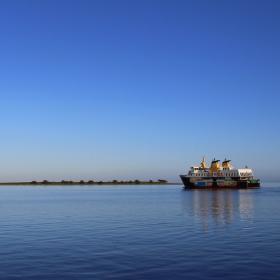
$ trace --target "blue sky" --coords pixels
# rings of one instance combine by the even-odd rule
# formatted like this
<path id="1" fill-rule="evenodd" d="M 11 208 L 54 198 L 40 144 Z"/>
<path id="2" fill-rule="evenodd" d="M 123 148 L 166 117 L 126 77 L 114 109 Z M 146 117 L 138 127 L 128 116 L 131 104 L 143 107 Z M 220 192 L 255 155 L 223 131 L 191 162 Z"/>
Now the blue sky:
<path id="1" fill-rule="evenodd" d="M 221 159 L 225 157 L 231 158 L 237 167 L 247 165 L 254 168 L 257 176 L 265 180 L 279 180 L 280 136 L 279 122 L 280 64 L 280 5 L 278 1 L 110 1 L 26 1 L 0 1 L 0 91 L 1 99 L 0 180 L 81 179 L 150 179 L 166 178 L 173 181 L 192 164 L 198 162 L 204 154 L 209 161 L 214 157 Z"/>

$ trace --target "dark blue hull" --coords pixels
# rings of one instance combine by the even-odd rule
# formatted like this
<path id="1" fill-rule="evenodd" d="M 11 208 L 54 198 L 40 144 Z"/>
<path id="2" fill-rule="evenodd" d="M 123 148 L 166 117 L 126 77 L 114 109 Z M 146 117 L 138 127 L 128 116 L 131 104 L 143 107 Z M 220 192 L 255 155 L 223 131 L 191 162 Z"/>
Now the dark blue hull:
<path id="1" fill-rule="evenodd" d="M 223 181 L 223 180 L 215 178 L 196 178 L 196 180 L 185 175 L 180 175 L 180 177 L 186 189 L 242 189 L 255 188 L 259 188 L 260 186 L 260 181 L 258 180 L 241 180 L 238 178 L 233 178 L 232 177 L 230 181 L 226 180 Z"/>

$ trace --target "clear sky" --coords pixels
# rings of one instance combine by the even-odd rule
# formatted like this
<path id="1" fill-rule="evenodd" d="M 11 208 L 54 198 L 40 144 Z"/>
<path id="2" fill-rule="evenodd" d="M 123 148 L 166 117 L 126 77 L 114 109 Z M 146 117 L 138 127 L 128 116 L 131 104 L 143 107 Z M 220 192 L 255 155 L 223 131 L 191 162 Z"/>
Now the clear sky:
<path id="1" fill-rule="evenodd" d="M 250 166 L 255 169 L 255 174 L 265 180 L 280 180 L 280 174 L 280 1 L 254 1 L 248 0 L 236 1 L 198 1 L 107 0 L 93 1 L 49 1 L 0 1 L 0 118 L 1 122 L 0 155 L 0 181 L 16 180 L 107 179 L 153 179 L 164 178 L 178 182 L 177 176 L 205 155 L 209 161 L 214 157 L 220 159 L 231 158 L 236 167 Z"/>

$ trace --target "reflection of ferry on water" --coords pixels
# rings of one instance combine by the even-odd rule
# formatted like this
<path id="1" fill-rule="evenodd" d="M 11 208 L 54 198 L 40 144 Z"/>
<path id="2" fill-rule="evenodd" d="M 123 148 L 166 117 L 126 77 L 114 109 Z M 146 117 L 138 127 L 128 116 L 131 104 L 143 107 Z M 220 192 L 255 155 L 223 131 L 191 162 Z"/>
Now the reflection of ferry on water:
<path id="1" fill-rule="evenodd" d="M 226 189 L 222 191 L 200 191 L 196 190 L 190 193 L 183 193 L 182 198 L 182 205 L 185 212 L 190 216 L 194 216 L 198 221 L 202 223 L 205 230 L 213 223 L 218 224 L 230 224 L 236 220 L 240 221 L 246 221 L 246 226 L 250 226 L 247 222 L 251 222 L 254 215 L 254 200 L 252 197 L 251 193 L 246 190 L 241 190 L 240 192 L 236 192 L 229 189 Z"/>
<path id="2" fill-rule="evenodd" d="M 260 187 L 260 182 L 258 179 L 254 179 L 252 169 L 246 167 L 242 169 L 234 169 L 231 164 L 231 160 L 224 160 L 221 165 L 219 160 L 213 160 L 211 164 L 210 168 L 208 168 L 204 158 L 199 166 L 192 166 L 189 171 L 187 175 L 180 175 L 182 181 L 185 187 L 185 188 L 196 189 L 203 189 L 216 188 L 214 189 L 223 188 L 237 188 L 235 189 L 244 188 L 255 188 Z"/>

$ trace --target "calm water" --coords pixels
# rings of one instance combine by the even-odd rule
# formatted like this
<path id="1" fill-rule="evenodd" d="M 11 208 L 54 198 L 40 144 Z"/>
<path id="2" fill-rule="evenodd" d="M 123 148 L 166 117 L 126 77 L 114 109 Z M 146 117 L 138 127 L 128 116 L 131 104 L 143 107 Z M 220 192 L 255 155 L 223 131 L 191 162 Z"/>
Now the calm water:
<path id="1" fill-rule="evenodd" d="M 181 186 L 71 186 L 28 187 L 24 186 L 0 187 L 0 279 L 7 279 L 222 279 L 280 279 L 280 184 L 265 184 L 261 190 L 219 191 L 182 191 Z"/>

